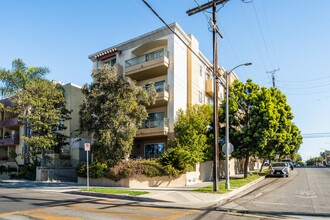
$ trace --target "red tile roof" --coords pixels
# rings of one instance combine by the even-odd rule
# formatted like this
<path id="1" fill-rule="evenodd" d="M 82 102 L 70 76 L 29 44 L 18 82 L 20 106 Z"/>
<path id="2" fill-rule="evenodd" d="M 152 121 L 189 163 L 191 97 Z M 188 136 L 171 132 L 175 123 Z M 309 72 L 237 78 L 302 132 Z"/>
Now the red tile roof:
<path id="1" fill-rule="evenodd" d="M 94 56 L 97 60 L 102 60 L 115 56 L 117 52 L 121 53 L 121 51 L 116 48 L 111 48 L 111 49 L 101 52 Z"/>

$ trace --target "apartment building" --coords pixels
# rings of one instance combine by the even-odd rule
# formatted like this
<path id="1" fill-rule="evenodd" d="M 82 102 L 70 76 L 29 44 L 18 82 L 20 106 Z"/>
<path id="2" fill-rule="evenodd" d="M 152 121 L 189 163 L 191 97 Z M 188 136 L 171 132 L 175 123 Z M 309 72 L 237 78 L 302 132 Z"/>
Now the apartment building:
<path id="1" fill-rule="evenodd" d="M 62 166 L 74 167 L 81 161 L 86 161 L 86 156 L 83 147 L 84 143 L 90 142 L 90 137 L 86 134 L 79 134 L 79 111 L 83 96 L 80 86 L 70 83 L 65 84 L 61 83 L 64 91 L 64 95 L 66 103 L 66 107 L 71 113 L 71 119 L 62 123 L 67 128 L 59 132 L 69 137 L 68 141 L 70 144 L 55 150 L 47 151 L 47 155 L 50 159 L 49 164 L 48 165 L 57 167 Z M 3 109 L 0 113 L 0 166 L 9 167 L 7 166 L 16 167 L 16 164 L 13 158 L 11 158 L 9 152 L 13 150 L 19 155 L 16 159 L 19 165 L 23 165 L 25 160 L 20 157 L 27 151 L 23 137 L 25 128 L 14 114 Z M 4 99 L 0 101 L 5 107 L 12 107 L 14 104 L 7 99 Z"/>
<path id="2" fill-rule="evenodd" d="M 115 67 L 119 74 L 124 74 L 137 82 L 137 85 L 147 88 L 149 83 L 154 83 L 157 92 L 156 103 L 147 107 L 149 115 L 137 133 L 131 155 L 134 158 L 139 157 L 143 157 L 147 158 L 160 156 L 169 138 L 174 138 L 174 124 L 176 120 L 177 113 L 180 108 L 185 109 L 188 104 L 200 104 L 213 103 L 213 82 L 211 73 L 208 69 L 185 45 L 181 40 L 165 27 L 163 27 L 127 41 L 100 51 L 90 55 L 89 58 L 93 63 L 93 69 L 101 68 L 106 64 Z M 205 57 L 199 49 L 199 43 L 195 37 L 191 34 L 187 35 L 176 22 L 169 25 L 203 60 L 210 68 L 213 64 Z M 219 92 L 220 102 L 224 97 L 224 89 L 220 87 Z M 235 72 L 231 76 L 231 81 L 236 78 Z M 220 68 L 220 72 L 224 72 L 224 68 Z"/>

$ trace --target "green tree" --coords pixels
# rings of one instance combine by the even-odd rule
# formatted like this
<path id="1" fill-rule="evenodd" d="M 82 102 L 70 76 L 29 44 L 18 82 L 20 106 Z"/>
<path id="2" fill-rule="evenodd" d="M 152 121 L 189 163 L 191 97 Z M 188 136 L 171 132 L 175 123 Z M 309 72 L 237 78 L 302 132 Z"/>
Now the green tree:
<path id="1" fill-rule="evenodd" d="M 174 131 L 176 135 L 175 139 L 169 141 L 169 147 L 171 150 L 176 148 L 175 152 L 185 152 L 188 156 L 189 160 L 186 162 L 193 167 L 197 162 L 201 162 L 206 159 L 209 159 L 213 152 L 212 149 L 212 142 L 209 141 L 208 130 L 211 123 L 212 115 L 212 107 L 209 105 L 188 105 L 186 110 L 179 109 L 177 116 L 177 120 L 174 126 Z"/>
<path id="2" fill-rule="evenodd" d="M 10 100 L 17 105 L 7 110 L 14 112 L 25 124 L 30 131 L 30 135 L 25 136 L 24 139 L 25 142 L 32 150 L 28 153 L 33 154 L 40 151 L 42 155 L 41 166 L 45 166 L 45 149 L 54 150 L 54 147 L 58 145 L 62 135 L 58 130 L 61 125 L 61 121 L 69 120 L 70 116 L 70 112 L 65 109 L 65 103 L 63 91 L 58 84 L 42 79 L 36 79 L 25 84 L 25 88 L 10 99 Z"/>
<path id="3" fill-rule="evenodd" d="M 145 107 L 155 102 L 156 92 L 152 83 L 148 88 L 148 91 L 136 85 L 135 82 L 121 75 L 117 75 L 115 68 L 107 66 L 93 71 L 92 75 L 93 79 L 93 83 L 83 86 L 82 91 L 86 97 L 83 101 L 80 112 L 80 129 L 83 133 L 85 131 L 92 135 L 93 139 L 92 144 L 92 152 L 96 160 L 102 162 L 107 162 L 109 166 L 116 164 L 122 160 L 130 154 L 136 132 L 141 125 L 143 120 L 147 119 L 148 113 Z"/>
<path id="4" fill-rule="evenodd" d="M 235 147 L 234 151 L 232 154 L 232 156 L 240 159 L 245 158 L 244 169 L 244 178 L 246 178 L 248 169 L 249 157 L 257 152 L 258 147 L 263 144 L 264 138 L 264 132 L 265 128 L 262 126 L 260 126 L 260 117 L 262 117 L 258 111 L 257 107 L 261 104 L 258 99 L 258 95 L 260 91 L 260 87 L 256 84 L 253 83 L 249 78 L 245 84 L 236 80 L 233 83 L 229 88 L 229 90 L 232 95 L 236 100 L 236 101 L 231 98 L 229 100 L 229 115 L 230 125 L 229 129 L 230 135 L 230 141 Z M 225 122 L 225 113 L 226 115 L 225 107 L 226 103 L 224 102 L 220 106 L 219 116 L 219 120 L 223 125 Z M 225 137 L 225 127 L 220 127 L 220 137 Z"/>
<path id="5" fill-rule="evenodd" d="M 44 77 L 49 71 L 49 69 L 45 67 L 26 67 L 26 64 L 20 59 L 14 59 L 12 63 L 12 70 L 0 69 L 0 92 L 2 96 L 9 97 L 20 91 L 25 88 L 26 84 L 37 79 L 40 79 Z"/>

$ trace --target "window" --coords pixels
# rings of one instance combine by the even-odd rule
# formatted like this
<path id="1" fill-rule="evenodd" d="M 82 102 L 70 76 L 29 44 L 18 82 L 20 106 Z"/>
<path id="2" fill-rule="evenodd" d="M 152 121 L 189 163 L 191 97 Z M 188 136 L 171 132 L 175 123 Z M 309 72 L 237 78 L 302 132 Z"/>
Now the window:
<path id="1" fill-rule="evenodd" d="M 206 74 L 206 80 L 209 80 L 211 77 L 211 75 L 208 71 Z"/>
<path id="2" fill-rule="evenodd" d="M 105 62 L 104 61 L 104 65 L 107 65 L 113 67 L 116 63 L 116 58 L 112 58 L 112 59 Z"/>
<path id="3" fill-rule="evenodd" d="M 64 129 L 64 125 L 62 119 L 60 122 L 59 120 L 59 125 L 57 126 L 56 131 L 63 131 Z"/>
<path id="4" fill-rule="evenodd" d="M 165 112 L 159 112 L 157 113 L 149 113 L 148 115 L 148 119 L 144 121 L 143 120 L 142 128 L 149 128 L 162 127 L 167 126 L 166 123 L 165 116 Z"/>
<path id="5" fill-rule="evenodd" d="M 164 143 L 158 143 L 156 144 L 145 144 L 145 158 L 157 158 L 161 156 L 164 150 Z"/>
<path id="6" fill-rule="evenodd" d="M 200 90 L 199 92 L 199 100 L 200 104 L 203 104 L 203 94 Z"/>
<path id="7" fill-rule="evenodd" d="M 203 75 L 203 67 L 204 66 L 200 65 L 200 77 L 204 76 Z"/>

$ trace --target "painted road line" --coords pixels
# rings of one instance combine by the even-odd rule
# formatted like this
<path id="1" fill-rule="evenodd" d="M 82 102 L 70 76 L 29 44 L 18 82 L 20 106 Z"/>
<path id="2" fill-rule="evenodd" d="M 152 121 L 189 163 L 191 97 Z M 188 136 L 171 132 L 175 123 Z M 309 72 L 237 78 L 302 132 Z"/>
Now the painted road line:
<path id="1" fill-rule="evenodd" d="M 172 215 L 165 217 L 161 217 L 156 219 L 167 220 L 171 220 L 182 217 L 198 212 L 200 210 L 190 210 L 188 211 L 182 212 L 178 214 Z"/>
<path id="2" fill-rule="evenodd" d="M 41 219 L 46 220 L 80 220 L 80 218 L 71 217 L 67 216 L 59 215 L 51 213 L 38 211 L 26 211 L 21 213 L 19 213 L 25 216 L 27 216 Z"/>
<path id="3" fill-rule="evenodd" d="M 82 211 L 98 213 L 110 215 L 115 216 L 128 218 L 135 219 L 145 220 L 156 219 L 160 219 L 157 217 L 152 217 L 154 216 L 140 214 L 128 213 L 121 212 L 95 208 L 87 207 L 76 205 L 68 205 L 70 206 L 66 206 L 66 208 L 74 209 Z"/>

